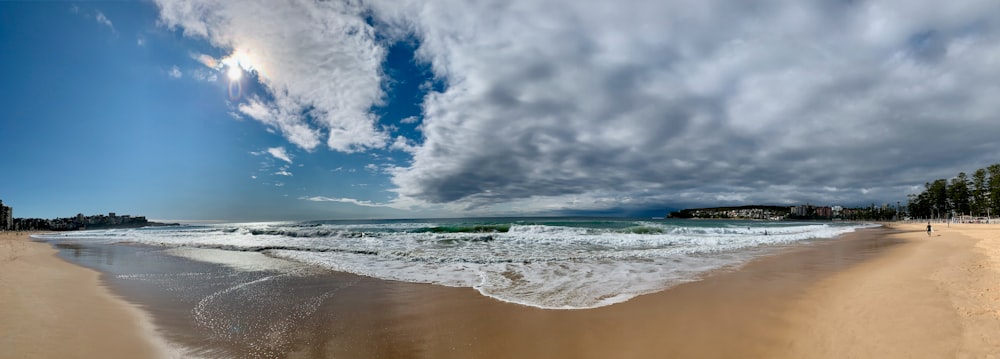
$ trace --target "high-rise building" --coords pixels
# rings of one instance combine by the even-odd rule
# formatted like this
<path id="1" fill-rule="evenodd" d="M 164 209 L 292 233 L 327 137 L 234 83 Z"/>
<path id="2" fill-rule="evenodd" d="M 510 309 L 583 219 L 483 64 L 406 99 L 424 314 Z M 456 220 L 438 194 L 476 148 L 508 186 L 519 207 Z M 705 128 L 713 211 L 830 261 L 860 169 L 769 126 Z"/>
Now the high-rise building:
<path id="1" fill-rule="evenodd" d="M 13 230 L 13 212 L 12 207 L 4 206 L 2 200 L 0 200 L 0 230 Z"/>

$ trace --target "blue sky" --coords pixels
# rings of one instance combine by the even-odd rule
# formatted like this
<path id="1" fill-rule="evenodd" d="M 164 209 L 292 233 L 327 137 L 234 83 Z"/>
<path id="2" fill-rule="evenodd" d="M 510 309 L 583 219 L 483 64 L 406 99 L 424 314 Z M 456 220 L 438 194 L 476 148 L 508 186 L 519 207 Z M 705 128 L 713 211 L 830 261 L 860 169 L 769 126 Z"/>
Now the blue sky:
<path id="1" fill-rule="evenodd" d="M 20 217 L 53 217 L 110 212 L 140 214 L 163 219 L 256 220 L 557 214 L 647 215 L 690 206 L 812 203 L 850 205 L 901 201 L 930 181 L 995 163 L 1000 129 L 1000 10 L 989 1 L 926 2 L 748 2 L 624 1 L 616 5 L 575 1 L 282 1 L 157 0 L 90 2 L 0 2 L 0 63 L 5 79 L 0 91 L 0 197 Z"/>
<path id="2" fill-rule="evenodd" d="M 299 197 L 325 195 L 384 202 L 389 198 L 387 178 L 365 167 L 371 163 L 384 164 L 387 156 L 400 156 L 394 150 L 349 155 L 332 151 L 303 152 L 257 122 L 233 118 L 233 104 L 242 99 L 230 97 L 230 82 L 223 72 L 206 68 L 190 56 L 191 51 L 221 53 L 203 41 L 157 26 L 157 7 L 152 3 L 108 2 L 67 3 L 63 2 L 7 2 L 0 4 L 2 53 L 16 55 L 2 57 L 6 78 L 1 97 L 6 113 L 0 127 L 0 140 L 4 154 L 0 199 L 15 207 L 17 216 L 46 218 L 110 212 L 144 214 L 160 218 L 195 219 L 266 219 L 362 217 L 394 214 L 388 209 L 375 213 L 362 206 L 304 201 Z M 404 112 L 406 116 L 419 115 L 419 105 L 411 103 L 398 109 L 378 109 L 386 119 Z M 240 80 L 245 95 L 261 91 L 249 77 Z M 268 148 L 284 148 L 292 162 L 280 160 L 267 153 Z M 411 101 L 416 96 L 411 88 L 403 88 Z M 218 77 L 215 81 L 197 78 L 198 74 Z M 412 123 L 400 132 L 412 131 Z"/>

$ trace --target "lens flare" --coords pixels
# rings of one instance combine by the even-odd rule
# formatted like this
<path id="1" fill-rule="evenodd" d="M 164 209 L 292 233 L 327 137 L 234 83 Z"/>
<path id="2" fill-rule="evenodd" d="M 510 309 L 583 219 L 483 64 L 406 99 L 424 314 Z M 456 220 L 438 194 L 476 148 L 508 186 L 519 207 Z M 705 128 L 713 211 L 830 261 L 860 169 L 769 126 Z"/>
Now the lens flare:
<path id="1" fill-rule="evenodd" d="M 229 85 L 228 92 L 230 100 L 239 100 L 242 96 L 242 85 L 240 81 L 236 80 L 230 80 Z"/>
<path id="2" fill-rule="evenodd" d="M 225 70 L 225 73 L 229 80 L 229 96 L 231 100 L 239 100 L 242 96 L 242 79 L 245 72 L 251 76 L 251 81 L 264 75 L 261 68 L 258 57 L 252 55 L 251 51 L 246 48 L 235 48 L 231 54 L 223 58 L 218 61 L 219 65 L 218 70 Z"/>

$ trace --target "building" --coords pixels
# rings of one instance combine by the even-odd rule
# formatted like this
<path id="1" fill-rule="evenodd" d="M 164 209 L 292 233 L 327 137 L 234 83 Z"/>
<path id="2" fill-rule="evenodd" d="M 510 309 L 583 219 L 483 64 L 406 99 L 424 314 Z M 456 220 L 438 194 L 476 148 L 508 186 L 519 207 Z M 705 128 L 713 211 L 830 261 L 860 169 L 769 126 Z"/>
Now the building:
<path id="1" fill-rule="evenodd" d="M 796 206 L 794 206 L 790 207 L 790 214 L 796 216 L 802 217 L 809 216 L 811 213 L 810 209 L 811 211 L 812 206 L 807 204 L 806 205 Z"/>
<path id="2" fill-rule="evenodd" d="M 14 229 L 13 220 L 13 212 L 12 207 L 4 206 L 2 200 L 0 200 L 0 230 L 8 231 Z"/>

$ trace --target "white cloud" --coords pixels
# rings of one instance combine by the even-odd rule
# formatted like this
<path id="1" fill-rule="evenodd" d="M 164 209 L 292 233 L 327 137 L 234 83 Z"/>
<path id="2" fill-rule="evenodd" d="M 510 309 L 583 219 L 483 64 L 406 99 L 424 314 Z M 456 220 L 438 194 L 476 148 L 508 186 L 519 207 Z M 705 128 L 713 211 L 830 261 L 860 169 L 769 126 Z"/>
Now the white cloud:
<path id="1" fill-rule="evenodd" d="M 1000 10 L 993 1 L 875 1 L 857 2 L 628 0 L 610 3 L 551 0 L 458 1 L 374 0 L 358 3 L 300 1 L 292 5 L 258 2 L 160 0 L 162 22 L 235 52 L 223 60 L 259 74 L 275 99 L 250 98 L 237 109 L 283 134 L 293 144 L 311 152 L 325 142 L 333 150 L 349 152 L 385 147 L 413 154 L 411 163 L 387 169 L 399 198 L 392 203 L 413 207 L 425 204 L 493 211 L 599 209 L 613 208 L 628 199 L 629 206 L 738 202 L 777 203 L 903 199 L 914 184 L 993 164 L 998 151 L 1000 76 Z M 419 142 L 403 137 L 390 138 L 368 110 L 382 102 L 384 45 L 376 42 L 373 29 L 363 21 L 369 14 L 385 38 L 419 38 L 418 56 L 447 87 L 423 98 Z"/>
<path id="2" fill-rule="evenodd" d="M 832 2 L 626 1 L 601 5 L 592 2 L 515 0 L 500 2 L 373 1 L 375 18 L 402 32 L 414 32 L 421 41 L 418 53 L 449 86 L 442 92 L 432 92 L 425 98 L 421 142 L 410 165 L 391 171 L 400 197 L 435 203 L 463 203 L 475 207 L 498 207 L 498 203 L 537 209 L 569 198 L 615 200 L 597 206 L 654 198 L 646 204 L 799 201 L 818 199 L 834 201 L 860 200 L 847 192 L 820 193 L 824 187 L 857 188 L 876 183 L 882 185 L 864 193 L 873 198 L 901 198 L 910 181 L 921 181 L 996 162 L 984 154 L 1000 151 L 1000 144 L 982 131 L 1000 133 L 1000 124 L 987 114 L 1000 112 L 1000 103 L 992 102 L 1000 76 L 994 69 L 1000 56 L 1000 9 L 988 1 L 928 2 Z"/>
<path id="3" fill-rule="evenodd" d="M 169 69 L 168 74 L 171 78 L 176 78 L 174 79 L 180 78 L 183 76 L 181 71 L 180 70 L 177 66 L 172 66 L 170 70 Z"/>
<path id="4" fill-rule="evenodd" d="M 363 19 L 364 8 L 355 2 L 331 1 L 327 2 L 299 1 L 292 4 L 277 4 L 271 1 L 185 0 L 157 0 L 161 23 L 171 28 L 182 29 L 185 35 L 204 38 L 219 48 L 232 49 L 231 55 L 217 61 L 258 73 L 261 82 L 274 97 L 273 101 L 255 99 L 239 106 L 239 110 L 250 117 L 276 128 L 292 143 L 310 152 L 324 140 L 328 147 L 336 151 L 351 152 L 384 147 L 389 137 L 376 126 L 377 118 L 368 111 L 371 107 L 382 103 L 381 75 L 380 66 L 386 51 L 376 43 L 373 29 Z"/>
<path id="5" fill-rule="evenodd" d="M 247 103 L 243 103 L 238 106 L 238 110 L 243 114 L 271 126 L 278 128 L 290 142 L 304 149 L 309 150 L 315 149 L 320 143 L 320 132 L 299 119 L 297 115 L 288 113 L 287 110 L 279 106 L 267 104 L 260 100 L 252 97 Z"/>
<path id="6" fill-rule="evenodd" d="M 409 139 L 404 136 L 397 136 L 389 148 L 393 150 L 397 150 L 412 154 L 416 152 L 418 146 L 414 144 L 412 140 Z"/>
<path id="7" fill-rule="evenodd" d="M 316 202 L 331 202 L 348 203 L 360 206 L 371 207 L 391 207 L 387 204 L 375 203 L 370 201 L 360 200 L 349 198 L 337 198 L 322 196 L 313 196 L 309 197 L 301 197 L 298 199 Z"/>
<path id="8" fill-rule="evenodd" d="M 206 82 L 216 82 L 218 78 L 217 72 L 204 69 L 196 69 L 188 72 L 191 76 L 191 77 L 199 81 Z"/>
<path id="9" fill-rule="evenodd" d="M 290 164 L 293 162 L 290 156 L 286 151 L 284 147 L 274 147 L 272 148 L 268 148 L 267 151 L 270 155 L 277 159 L 284 161 Z"/>
<path id="10" fill-rule="evenodd" d="M 285 176 L 293 176 L 293 174 L 284 169 L 283 169 L 277 172 L 273 173 L 276 175 Z"/>
<path id="11" fill-rule="evenodd" d="M 117 34 L 117 31 L 114 26 L 110 19 L 106 17 L 104 13 L 100 11 L 97 11 L 95 16 L 95 20 L 99 23 L 108 27 L 113 33 Z"/>
<path id="12" fill-rule="evenodd" d="M 190 53 L 191 58 L 197 61 L 205 66 L 217 70 L 221 70 L 220 61 L 211 56 L 206 54 L 196 53 Z"/>

